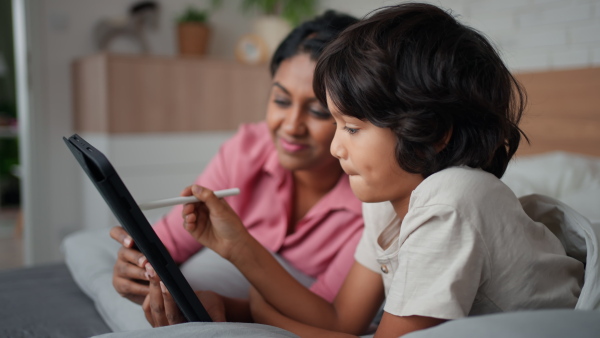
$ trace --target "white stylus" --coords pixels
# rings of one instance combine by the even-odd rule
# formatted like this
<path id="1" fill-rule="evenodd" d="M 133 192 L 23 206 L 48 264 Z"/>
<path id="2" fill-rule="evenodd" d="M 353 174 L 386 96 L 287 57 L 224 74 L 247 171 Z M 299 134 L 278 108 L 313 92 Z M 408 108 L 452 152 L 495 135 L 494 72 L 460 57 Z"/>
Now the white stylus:
<path id="1" fill-rule="evenodd" d="M 160 200 L 144 203 L 139 204 L 139 206 L 142 210 L 146 210 L 182 204 L 198 202 L 195 196 L 186 196 L 184 197 L 178 197 Z M 241 192 L 239 188 L 231 188 L 217 191 L 213 191 L 217 198 L 221 198 L 229 196 L 237 195 Z"/>

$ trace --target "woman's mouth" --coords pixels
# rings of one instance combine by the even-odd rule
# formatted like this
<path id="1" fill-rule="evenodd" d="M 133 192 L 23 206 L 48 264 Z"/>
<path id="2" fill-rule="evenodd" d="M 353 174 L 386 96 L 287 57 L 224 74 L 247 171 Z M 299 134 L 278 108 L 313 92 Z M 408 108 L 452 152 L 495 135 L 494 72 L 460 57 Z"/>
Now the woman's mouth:
<path id="1" fill-rule="evenodd" d="M 300 144 L 288 141 L 280 137 L 279 142 L 281 146 L 286 152 L 293 153 L 301 151 L 308 148 L 308 145 Z"/>

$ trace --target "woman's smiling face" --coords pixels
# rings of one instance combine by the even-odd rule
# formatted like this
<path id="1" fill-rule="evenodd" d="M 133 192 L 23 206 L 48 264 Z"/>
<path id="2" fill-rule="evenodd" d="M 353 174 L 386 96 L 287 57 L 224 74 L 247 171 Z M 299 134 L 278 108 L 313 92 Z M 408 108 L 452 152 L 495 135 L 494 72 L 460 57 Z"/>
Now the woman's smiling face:
<path id="1" fill-rule="evenodd" d="M 339 168 L 338 162 L 331 154 L 329 150 L 335 131 L 332 117 L 328 110 L 321 105 L 314 95 L 312 85 L 315 63 L 308 54 L 299 54 L 282 62 L 275 74 L 267 108 L 266 120 L 273 138 L 281 165 L 288 170 L 308 170 L 319 167 L 332 166 Z"/>

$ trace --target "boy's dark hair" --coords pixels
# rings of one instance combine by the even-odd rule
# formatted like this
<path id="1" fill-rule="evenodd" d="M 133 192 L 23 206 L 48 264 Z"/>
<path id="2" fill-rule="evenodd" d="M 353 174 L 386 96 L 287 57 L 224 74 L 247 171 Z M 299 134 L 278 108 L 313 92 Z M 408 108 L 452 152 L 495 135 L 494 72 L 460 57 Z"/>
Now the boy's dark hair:
<path id="1" fill-rule="evenodd" d="M 270 63 L 270 68 L 271 76 L 274 76 L 282 61 L 301 53 L 308 53 L 315 62 L 322 52 L 325 46 L 335 38 L 346 28 L 354 23 L 359 22 L 357 18 L 330 10 L 323 14 L 301 24 L 291 31 L 275 51 Z"/>
<path id="2" fill-rule="evenodd" d="M 316 96 L 325 106 L 327 94 L 342 114 L 366 120 L 379 127 L 391 129 L 397 137 L 396 158 L 401 168 L 411 173 L 419 173 L 426 177 L 447 167 L 464 165 L 485 170 L 500 178 L 518 147 L 522 132 L 518 126 L 526 101 L 525 92 L 503 63 L 493 46 L 477 31 L 460 23 L 444 10 L 429 4 L 407 3 L 383 8 L 346 30 L 326 48 L 317 63 L 313 85 Z M 451 136 L 443 148 L 448 132 Z"/>

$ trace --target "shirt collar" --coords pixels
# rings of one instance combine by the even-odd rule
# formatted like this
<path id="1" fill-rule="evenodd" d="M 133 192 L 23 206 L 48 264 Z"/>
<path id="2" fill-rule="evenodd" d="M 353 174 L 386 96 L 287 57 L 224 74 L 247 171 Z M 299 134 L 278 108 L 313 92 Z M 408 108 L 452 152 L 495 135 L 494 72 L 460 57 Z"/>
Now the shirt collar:
<path id="1" fill-rule="evenodd" d="M 342 175 L 332 190 L 330 191 L 313 207 L 309 213 L 318 212 L 326 212 L 332 210 L 347 210 L 357 215 L 362 215 L 362 203 L 353 193 L 350 186 L 348 174 L 343 173 Z M 273 152 L 268 158 L 264 167 L 265 172 L 275 178 L 283 180 L 289 172 L 280 165 L 277 152 Z"/>
<path id="2" fill-rule="evenodd" d="M 281 166 L 278 158 L 277 151 L 273 151 L 269 156 L 266 161 L 264 167 L 264 171 L 270 175 L 276 177 L 281 175 L 284 174 L 285 170 Z"/>

